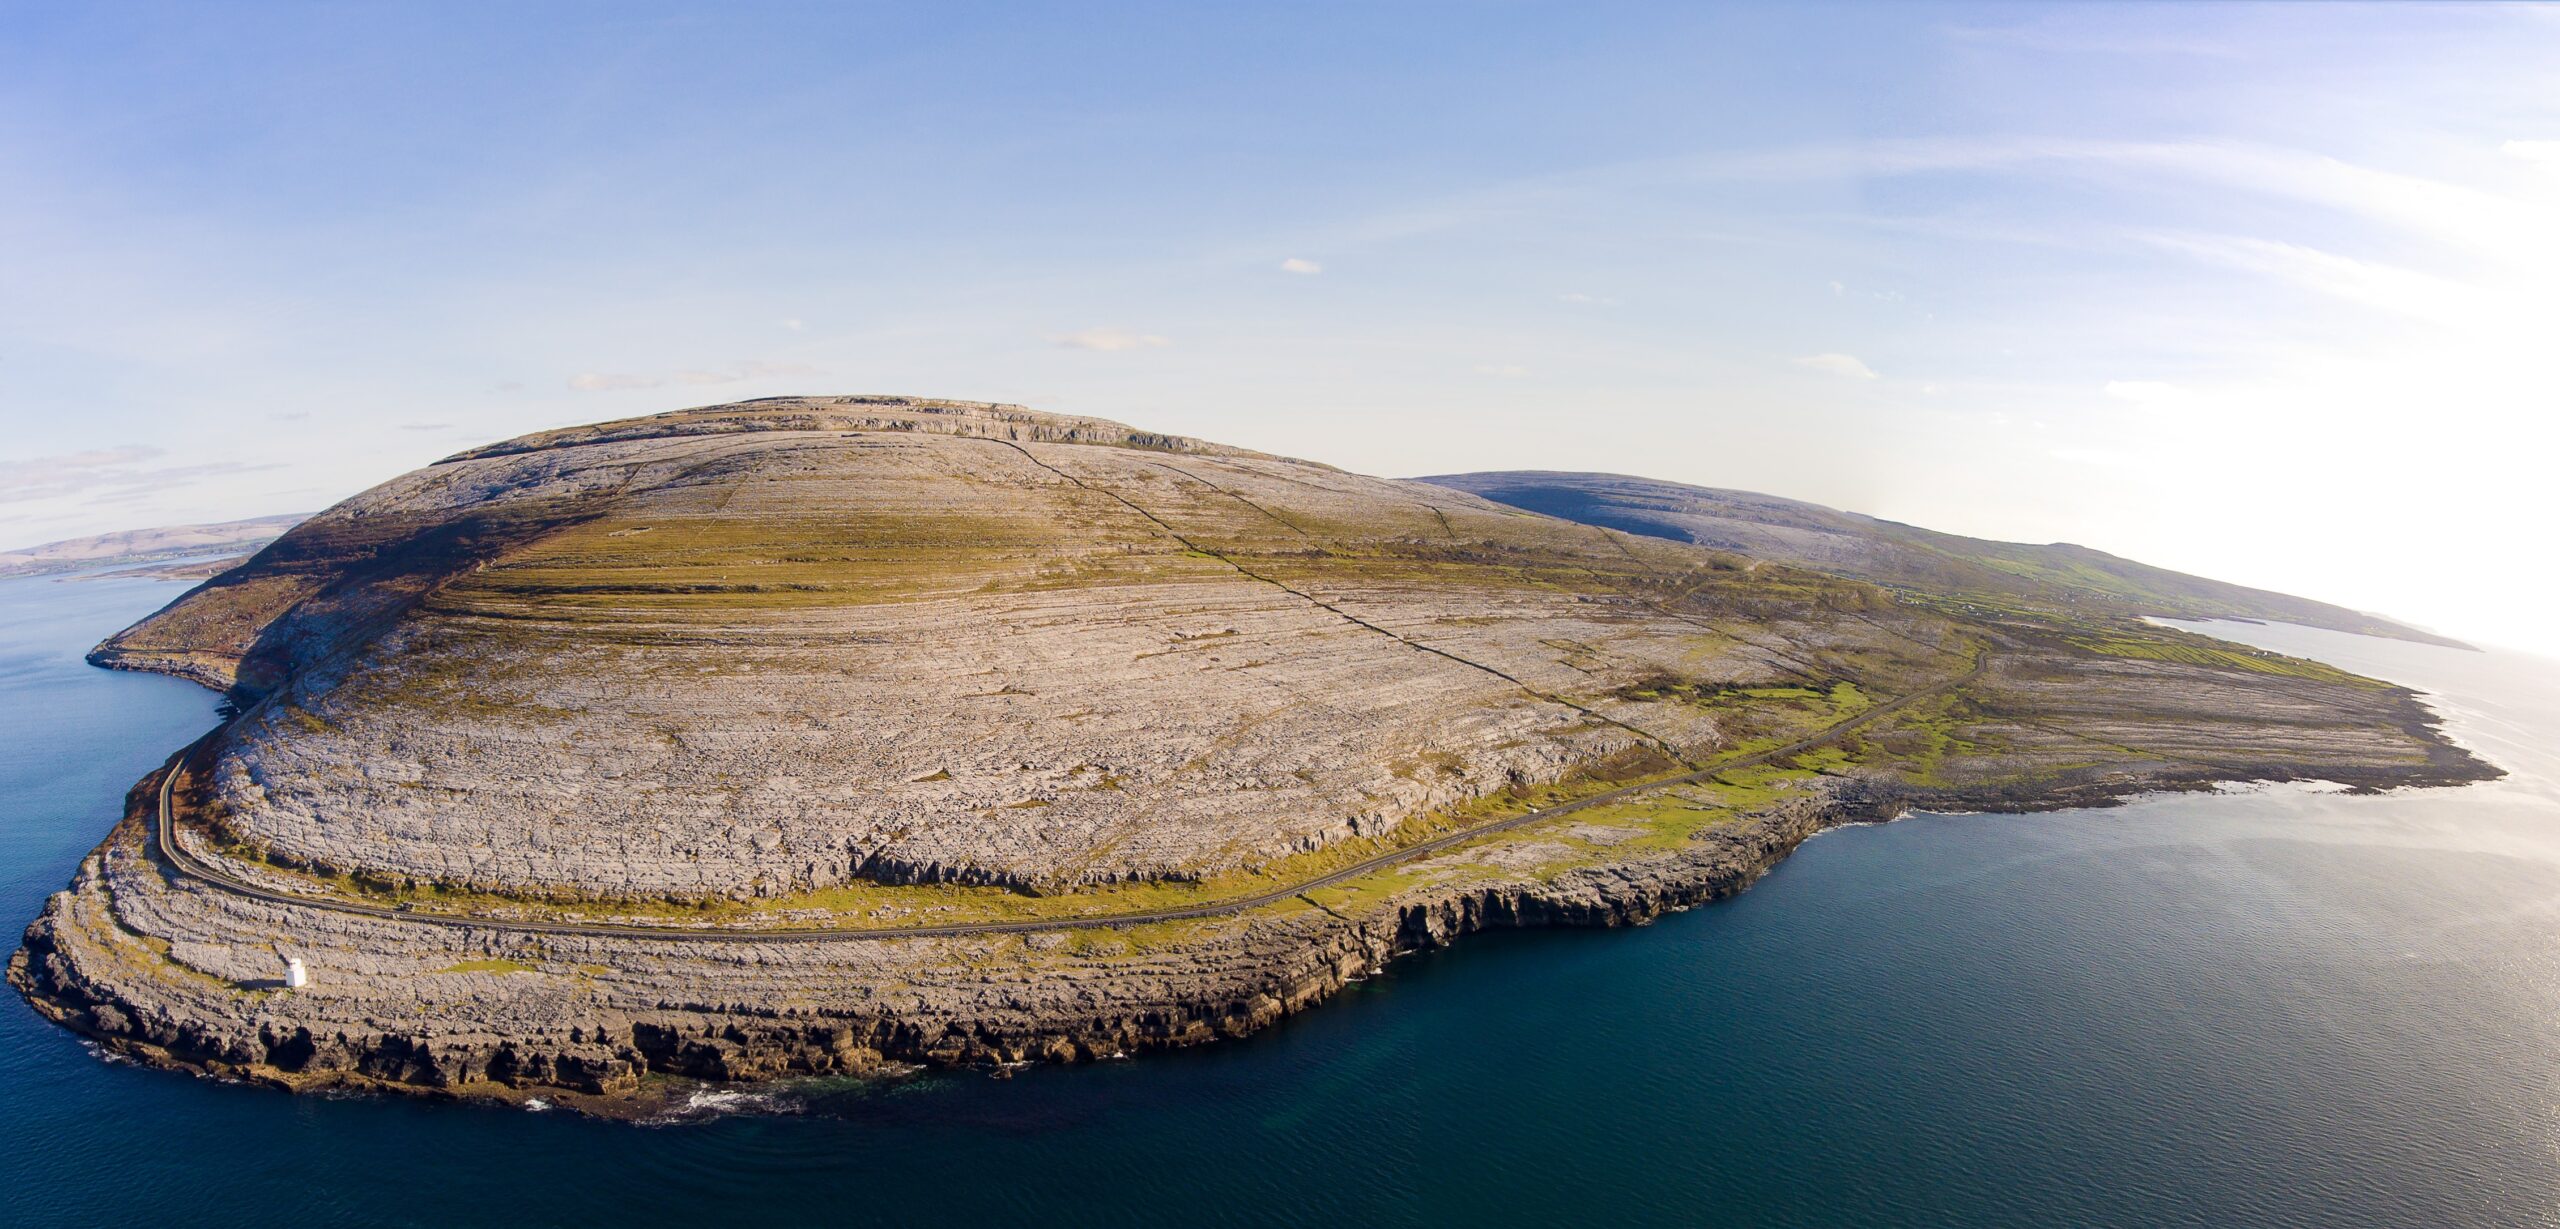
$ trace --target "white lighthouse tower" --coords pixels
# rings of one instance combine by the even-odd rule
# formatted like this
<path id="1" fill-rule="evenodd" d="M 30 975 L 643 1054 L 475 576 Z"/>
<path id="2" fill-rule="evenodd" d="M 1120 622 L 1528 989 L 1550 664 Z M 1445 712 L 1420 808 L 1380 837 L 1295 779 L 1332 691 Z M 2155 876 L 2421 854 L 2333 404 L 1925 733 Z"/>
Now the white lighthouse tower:
<path id="1" fill-rule="evenodd" d="M 287 989 L 298 989 L 308 984 L 308 973 L 303 963 L 299 958 L 287 956 L 285 960 L 284 985 Z"/>

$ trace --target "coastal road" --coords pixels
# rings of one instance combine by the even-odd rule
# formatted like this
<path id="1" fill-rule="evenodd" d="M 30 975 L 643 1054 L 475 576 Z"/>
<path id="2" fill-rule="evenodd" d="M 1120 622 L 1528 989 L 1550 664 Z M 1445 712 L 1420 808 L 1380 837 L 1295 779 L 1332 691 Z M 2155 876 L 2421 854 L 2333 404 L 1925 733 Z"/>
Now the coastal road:
<path id="1" fill-rule="evenodd" d="M 175 837 L 174 790 L 179 768 L 211 735 L 188 749 L 161 775 L 151 842 L 171 869 L 215 889 L 275 904 L 457 929 L 669 941 L 760 942 L 860 941 L 1003 934 L 1117 927 L 1224 916 L 1253 910 L 1475 840 L 1672 787 L 1706 782 L 1723 773 L 1759 766 L 1811 751 L 1930 697 L 1940 696 L 1979 679 L 1989 667 L 1990 653 L 1982 649 L 1969 671 L 1877 705 L 1787 745 L 1724 759 L 1685 774 L 1635 784 L 1461 830 L 1371 857 L 1322 875 L 1246 895 L 1193 906 L 1099 915 L 892 927 L 725 928 L 478 918 L 440 914 L 274 890 L 214 866 L 186 850 Z"/>

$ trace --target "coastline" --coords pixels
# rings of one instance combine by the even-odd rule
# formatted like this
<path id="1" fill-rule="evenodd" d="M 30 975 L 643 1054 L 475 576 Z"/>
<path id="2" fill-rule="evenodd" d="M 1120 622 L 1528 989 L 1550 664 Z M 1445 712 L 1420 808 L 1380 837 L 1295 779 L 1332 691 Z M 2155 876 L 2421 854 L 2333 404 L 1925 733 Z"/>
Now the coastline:
<path id="1" fill-rule="evenodd" d="M 482 1037 L 477 1045 L 390 1032 L 369 1038 L 342 1035 L 324 1048 L 304 1029 L 284 1025 L 293 1005 L 280 999 L 254 1020 L 218 1021 L 152 1002 L 132 985 L 92 978 L 79 952 L 74 897 L 114 893 L 113 882 L 143 861 L 138 806 L 35 922 L 9 966 L 9 978 L 45 1016 L 136 1062 L 298 1091 L 338 1088 L 518 1102 L 529 1096 L 612 1118 L 655 1112 L 643 1077 L 671 1075 L 715 1083 L 875 1072 L 890 1064 L 992 1068 L 1021 1063 L 1094 1061 L 1241 1038 L 1315 1006 L 1397 961 L 1485 930 L 1543 926 L 1608 928 L 1641 924 L 1743 891 L 1811 835 L 1836 824 L 1880 817 L 1869 802 L 1805 798 L 1674 856 L 1528 882 L 1422 895 L 1355 918 L 1308 910 L 1277 926 L 1253 920 L 1253 940 L 1109 1011 L 1078 1016 L 1017 1011 L 964 1028 L 892 1015 L 836 1020 L 711 1011 L 662 1013 L 634 1021 L 609 1062 L 588 1067 L 566 1052 L 545 1060 L 522 1052 L 539 1040 Z M 134 790 L 137 805 L 153 795 L 153 776 Z"/>
<path id="2" fill-rule="evenodd" d="M 589 1022 L 524 1028 L 493 1020 L 383 1026 L 360 1004 L 260 992 L 252 1012 L 209 1010 L 239 987 L 196 986 L 186 994 L 109 952 L 99 927 L 128 931 L 114 911 L 149 898 L 153 913 L 208 892 L 159 862 L 145 837 L 165 766 L 133 787 L 124 820 L 29 928 L 8 976 L 42 1015 L 120 1055 L 145 1064 L 296 1091 L 343 1089 L 524 1105 L 529 1100 L 608 1118 L 652 1118 L 688 1087 L 879 1073 L 904 1065 L 1003 1071 L 1025 1063 L 1097 1061 L 1245 1037 L 1312 1007 L 1396 962 L 1496 928 L 1637 926 L 1745 891 L 1808 839 L 1837 827 L 1887 822 L 1916 810 L 2024 813 L 2117 805 L 2143 796 L 2215 790 L 2229 783 L 2334 780 L 2356 792 L 2457 785 L 2493 778 L 2501 772 L 2450 737 L 2418 691 L 2397 687 L 2434 757 L 2426 771 L 2307 771 L 2273 764 L 2239 777 L 2206 770 L 2109 776 L 2074 782 L 1933 791 L 1837 776 L 1737 822 L 1700 831 L 1683 849 L 1554 875 L 1406 890 L 1354 916 L 1319 907 L 1268 918 L 1250 914 L 1202 941 L 1169 946 L 1138 979 L 1107 968 L 1047 969 L 1047 995 L 992 975 L 952 978 L 896 1009 L 798 1009 L 755 1004 L 622 1001 Z M 822 980 L 865 975 L 830 948 L 968 944 L 974 940 L 900 938 L 801 943 L 820 957 L 797 968 Z M 327 911 L 279 904 L 239 920 L 295 934 Z M 463 929 L 455 953 L 510 951 L 498 926 Z M 1030 953 L 1035 936 L 992 936 Z M 665 948 L 667 941 L 628 939 L 625 949 Z M 114 663 L 189 678 L 184 670 Z M 378 920 L 407 932 L 436 927 Z"/>

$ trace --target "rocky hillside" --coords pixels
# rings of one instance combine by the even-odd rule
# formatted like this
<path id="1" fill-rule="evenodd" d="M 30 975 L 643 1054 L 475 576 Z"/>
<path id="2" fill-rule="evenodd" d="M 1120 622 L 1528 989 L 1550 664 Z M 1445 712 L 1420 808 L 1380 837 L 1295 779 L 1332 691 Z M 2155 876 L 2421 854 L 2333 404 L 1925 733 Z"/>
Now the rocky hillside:
<path id="1" fill-rule="evenodd" d="M 1778 497 L 1613 474 L 1509 471 L 1432 476 L 1421 480 L 1524 509 L 1637 534 L 1693 543 L 1897 588 L 1913 595 L 2005 605 L 2025 604 L 2058 610 L 2172 617 L 2270 620 L 2454 647 L 2469 647 L 2429 632 L 2335 605 L 2170 571 L 2073 544 L 2028 545 L 1959 536 Z"/>
<path id="2" fill-rule="evenodd" d="M 230 837 L 307 864 L 483 889 L 596 895 L 777 896 L 864 880 L 1052 886 L 1212 874 L 1392 828 L 1419 811 L 1648 743 L 1686 754 L 1717 742 L 1705 713 L 1650 711 L 1613 693 L 1666 669 L 1721 683 L 1771 678 L 1774 654 L 1737 640 L 1703 646 L 1690 623 L 1723 605 L 1793 601 L 1777 579 L 1688 582 L 1684 614 L 1650 610 L 1645 593 L 1695 560 L 1496 508 L 1466 496 L 1095 423 L 979 406 L 855 402 L 760 405 L 554 433 L 467 453 L 330 509 L 259 557 L 101 648 L 100 661 L 168 667 L 236 686 L 252 710 L 222 737 L 211 813 Z M 1885 632 L 1849 623 L 1788 638 L 1850 654 L 1911 655 Z"/>
<path id="3" fill-rule="evenodd" d="M 1391 481 L 1097 421 L 973 403 L 853 396 L 753 401 L 532 436 L 463 453 L 333 507 L 95 651 L 100 663 L 176 673 L 230 690 L 240 714 L 135 790 L 132 812 L 32 928 L 10 974 L 41 1009 L 134 1055 L 279 1081 L 624 1096 L 648 1070 L 724 1079 L 866 1068 L 888 1058 L 947 1063 L 1086 1057 L 1241 1033 L 1313 1002 L 1389 958 L 1487 925 L 1630 922 L 1737 890 L 1822 825 L 1923 804 L 2034 809 L 2226 780 L 2324 777 L 2367 788 L 2469 781 L 2492 772 L 2443 740 L 2412 695 L 2338 671 L 2087 611 L 1972 607 L 1749 556 L 1536 515 L 1444 486 Z M 301 959 L 313 984 L 280 992 L 281 956 Z"/>

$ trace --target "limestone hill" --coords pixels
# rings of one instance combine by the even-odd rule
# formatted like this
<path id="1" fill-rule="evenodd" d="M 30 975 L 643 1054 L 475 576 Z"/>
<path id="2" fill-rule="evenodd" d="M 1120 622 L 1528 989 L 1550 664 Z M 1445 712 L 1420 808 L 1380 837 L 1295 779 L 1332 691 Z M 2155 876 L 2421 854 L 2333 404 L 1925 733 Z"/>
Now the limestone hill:
<path id="1" fill-rule="evenodd" d="M 1720 569 L 1698 554 L 1521 514 L 1463 495 L 1087 421 L 982 405 L 849 399 L 756 403 L 539 435 L 466 453 L 346 502 L 100 651 L 116 664 L 168 663 L 237 685 L 254 710 L 224 737 L 211 813 L 232 839 L 311 865 L 483 888 L 604 895 L 781 895 L 863 879 L 1037 885 L 1208 875 L 1388 829 L 1426 809 L 1647 746 L 1677 759 L 1716 748 L 1725 734 L 1706 710 L 1645 703 L 1620 694 L 1658 675 L 1723 686 L 1923 669 L 1956 644 L 1942 621 L 1902 617 L 1885 626 L 1831 612 L 1884 605 L 1871 590 L 1801 574 Z M 1749 629 L 1781 626 L 1785 650 L 1755 645 Z"/>
<path id="2" fill-rule="evenodd" d="M 1560 520 L 1427 483 L 1390 481 L 1088 419 L 959 402 L 847 396 L 761 400 L 547 433 L 466 452 L 340 503 L 96 650 L 92 659 L 228 687 L 238 715 L 135 788 L 130 812 L 31 928 L 9 974 L 41 1011 L 130 1055 L 288 1084 L 421 1086 L 486 1095 L 634 1095 L 647 1071 L 726 1079 L 869 1070 L 884 1057 L 943 1064 L 1095 1057 L 1247 1033 L 1406 953 L 1493 925 L 1631 923 L 1737 891 L 1816 830 L 1921 805 L 2033 810 L 2232 780 L 2330 779 L 2361 788 L 2456 783 L 2495 773 L 2444 739 L 2412 693 L 2323 666 L 2146 625 L 2116 604 L 1988 599 L 1898 576 L 1890 588 L 1761 557 Z M 312 983 L 278 995 L 279 953 L 299 959 Z"/>

